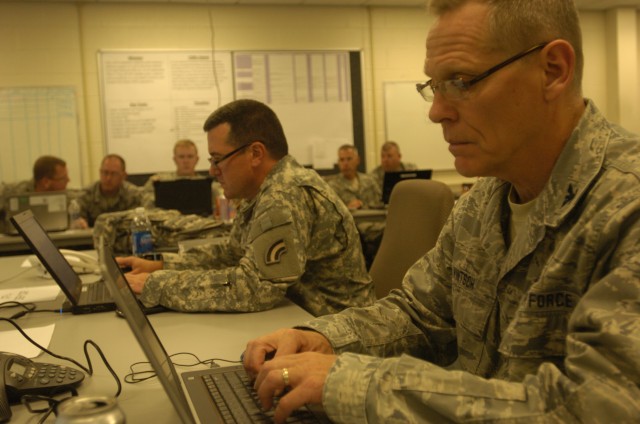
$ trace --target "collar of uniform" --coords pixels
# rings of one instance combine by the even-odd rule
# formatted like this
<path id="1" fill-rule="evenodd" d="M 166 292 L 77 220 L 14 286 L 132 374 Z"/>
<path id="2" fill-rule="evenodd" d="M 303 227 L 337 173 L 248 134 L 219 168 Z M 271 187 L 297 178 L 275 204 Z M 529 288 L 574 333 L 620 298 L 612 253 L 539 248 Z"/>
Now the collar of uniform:
<path id="1" fill-rule="evenodd" d="M 102 200 L 101 199 L 107 197 L 102 194 L 102 193 L 100 189 L 100 181 L 98 181 L 93 185 L 92 192 L 92 199 L 94 203 L 98 203 Z M 113 196 L 109 196 L 110 199 L 120 198 L 123 188 L 125 182 L 123 182 L 123 185 L 119 188 L 117 193 Z"/>

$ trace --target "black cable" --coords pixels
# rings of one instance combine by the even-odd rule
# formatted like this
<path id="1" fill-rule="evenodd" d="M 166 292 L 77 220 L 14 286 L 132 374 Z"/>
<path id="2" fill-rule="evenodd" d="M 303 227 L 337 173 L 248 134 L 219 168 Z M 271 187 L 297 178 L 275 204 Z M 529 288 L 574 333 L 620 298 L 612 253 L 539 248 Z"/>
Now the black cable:
<path id="1" fill-rule="evenodd" d="M 30 312 L 34 311 L 36 308 L 36 304 L 29 302 L 25 303 L 16 301 L 6 301 L 1 303 L 0 304 L 0 309 L 6 309 L 16 307 L 22 307 L 24 310 L 17 313 L 10 317 L 12 319 L 18 318 L 25 315 Z"/>
<path id="2" fill-rule="evenodd" d="M 140 361 L 142 362 L 137 362 L 130 365 L 130 370 L 131 372 L 124 377 L 124 381 L 129 384 L 136 384 L 156 377 L 156 374 L 154 370 L 143 370 L 135 371 L 134 367 L 145 365 L 149 365 L 149 361 Z M 183 364 L 172 361 L 173 366 L 187 367 L 191 367 L 199 365 L 205 365 L 211 368 L 217 366 L 216 361 L 231 363 L 241 363 L 241 361 L 235 360 L 231 360 L 220 358 L 213 358 L 202 360 L 195 354 L 188 352 L 180 352 L 168 356 L 171 358 L 181 355 L 187 355 L 193 357 L 196 361 L 193 363 Z"/>

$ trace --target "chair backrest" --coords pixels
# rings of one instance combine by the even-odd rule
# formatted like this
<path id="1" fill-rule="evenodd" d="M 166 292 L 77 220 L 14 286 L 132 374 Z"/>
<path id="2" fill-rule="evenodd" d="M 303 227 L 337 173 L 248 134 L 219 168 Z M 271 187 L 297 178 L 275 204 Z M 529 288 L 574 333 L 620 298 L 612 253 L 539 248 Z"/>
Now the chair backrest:
<path id="1" fill-rule="evenodd" d="M 388 207 L 385 230 L 379 248 L 369 271 L 374 283 L 377 297 L 381 298 L 387 295 L 391 289 L 401 287 L 403 278 L 408 269 L 429 250 L 433 248 L 444 224 L 454 204 L 454 195 L 448 186 L 442 182 L 430 180 L 406 180 L 397 184 L 392 191 Z"/>

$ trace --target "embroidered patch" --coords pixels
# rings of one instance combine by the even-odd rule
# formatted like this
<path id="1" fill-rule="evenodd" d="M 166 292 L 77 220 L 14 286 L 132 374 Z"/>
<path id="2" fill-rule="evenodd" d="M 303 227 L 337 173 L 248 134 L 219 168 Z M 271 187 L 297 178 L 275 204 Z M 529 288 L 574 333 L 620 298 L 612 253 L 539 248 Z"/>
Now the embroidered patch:
<path id="1" fill-rule="evenodd" d="M 274 243 L 266 250 L 265 255 L 265 264 L 270 265 L 281 263 L 280 262 L 283 254 L 287 253 L 287 248 L 285 243 L 282 238 Z"/>

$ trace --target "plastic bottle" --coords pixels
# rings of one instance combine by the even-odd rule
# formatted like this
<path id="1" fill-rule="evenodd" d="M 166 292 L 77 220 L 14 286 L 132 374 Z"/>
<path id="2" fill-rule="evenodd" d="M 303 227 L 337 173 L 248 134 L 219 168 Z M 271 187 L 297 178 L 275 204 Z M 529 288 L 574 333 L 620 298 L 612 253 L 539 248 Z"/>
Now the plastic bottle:
<path id="1" fill-rule="evenodd" d="M 76 199 L 72 199 L 69 204 L 68 208 L 69 224 L 69 228 L 73 229 L 80 228 L 77 221 L 80 217 L 80 207 Z"/>
<path id="2" fill-rule="evenodd" d="M 217 200 L 217 210 L 219 219 L 223 222 L 228 222 L 230 218 L 230 212 L 229 208 L 230 203 L 228 199 L 223 195 L 225 194 L 220 194 Z"/>
<path id="3" fill-rule="evenodd" d="M 153 242 L 151 230 L 151 224 L 146 214 L 144 207 L 137 207 L 131 222 L 131 233 L 132 253 L 136 256 L 142 256 L 153 251 Z"/>

